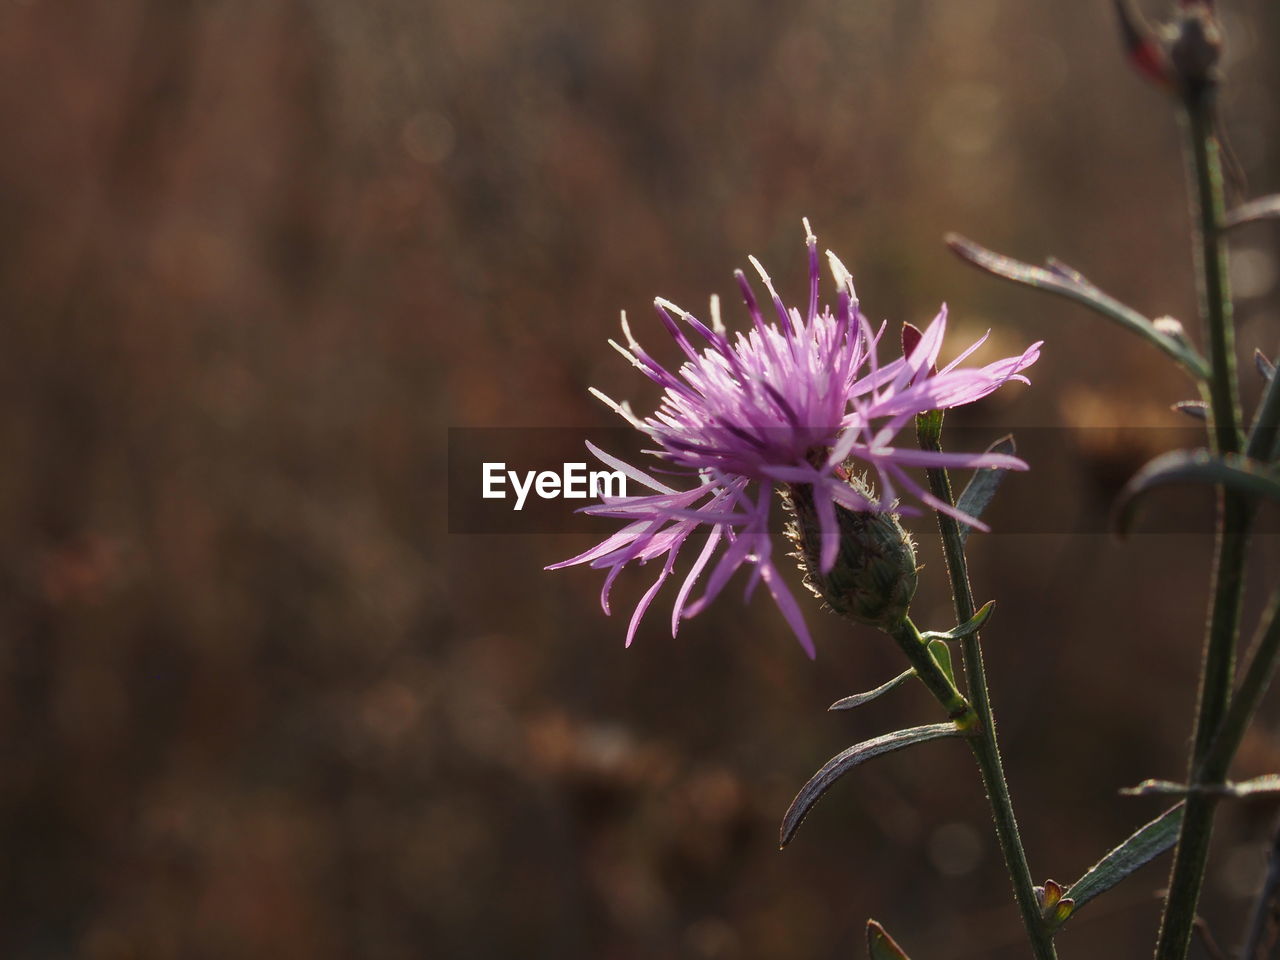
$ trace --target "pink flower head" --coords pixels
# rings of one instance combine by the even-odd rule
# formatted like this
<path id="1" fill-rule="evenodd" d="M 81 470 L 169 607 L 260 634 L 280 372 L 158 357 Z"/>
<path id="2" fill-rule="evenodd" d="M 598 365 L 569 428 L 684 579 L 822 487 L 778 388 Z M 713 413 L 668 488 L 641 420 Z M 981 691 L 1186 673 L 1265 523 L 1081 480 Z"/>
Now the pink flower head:
<path id="1" fill-rule="evenodd" d="M 666 390 L 656 413 L 643 418 L 596 390 L 591 391 L 658 445 L 653 453 L 669 472 L 687 475 L 695 484 L 679 490 L 589 444 L 595 457 L 653 493 L 639 496 L 607 497 L 584 512 L 626 520 L 626 525 L 591 550 L 547 569 L 585 563 L 608 571 L 600 599 L 607 614 L 612 583 L 627 564 L 661 560 L 660 574 L 635 608 L 627 633 L 627 644 L 691 535 L 705 530 L 700 551 L 679 588 L 672 611 L 673 636 L 681 619 L 696 615 L 719 594 L 735 571 L 745 564 L 752 568 L 746 596 L 763 580 L 806 652 L 812 657 L 815 649 L 800 609 L 773 561 L 770 521 L 774 487 L 810 486 L 821 530 L 820 568 L 829 572 L 839 553 L 836 510 L 919 512 L 895 503 L 900 491 L 983 530 L 987 527 L 935 498 L 906 472 L 905 467 L 1027 468 L 1025 462 L 1005 454 L 931 452 L 893 445 L 898 432 L 921 413 L 970 403 L 988 395 L 1009 380 L 1029 381 L 1019 372 L 1037 361 L 1040 342 L 1019 355 L 978 368 L 959 365 L 987 339 L 983 336 L 942 369 L 936 368 L 946 324 L 945 305 L 907 354 L 880 366 L 876 351 L 885 326 L 874 333 L 859 308 L 850 273 L 834 254 L 826 254 L 838 289 L 835 309 L 819 306 L 820 264 L 816 240 L 806 223 L 810 283 L 805 311 L 786 307 L 759 262 L 750 258 L 772 301 L 777 320 L 768 323 L 743 271 L 734 273 L 753 324 L 748 331 L 728 334 L 713 299 L 710 326 L 662 298 L 655 301 L 658 316 L 687 359 L 675 374 L 661 366 L 634 339 L 623 314 L 626 347 L 610 341 L 635 367 Z M 849 483 L 850 472 L 870 468 L 878 479 L 879 499 L 873 500 Z M 691 593 L 711 565 L 702 594 L 691 601 Z"/>

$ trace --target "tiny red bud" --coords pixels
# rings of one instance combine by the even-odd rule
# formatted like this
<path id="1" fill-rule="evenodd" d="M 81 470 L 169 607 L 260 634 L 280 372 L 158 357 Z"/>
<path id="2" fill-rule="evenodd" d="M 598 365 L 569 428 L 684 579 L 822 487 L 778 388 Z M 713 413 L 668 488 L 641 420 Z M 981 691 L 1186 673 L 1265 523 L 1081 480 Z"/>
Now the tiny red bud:
<path id="1" fill-rule="evenodd" d="M 1155 34 L 1142 23 L 1130 6 L 1130 0 L 1114 0 L 1120 27 L 1122 43 L 1129 62 L 1143 76 L 1163 89 L 1172 91 L 1175 85 L 1173 68 L 1167 53 Z"/>
<path id="2" fill-rule="evenodd" d="M 904 358 L 909 358 L 923 339 L 923 332 L 909 322 L 904 322 L 902 326 L 901 337 Z M 927 375 L 931 377 L 937 374 L 936 365 L 931 364 Z"/>
<path id="3" fill-rule="evenodd" d="M 901 340 L 904 357 L 908 357 L 920 342 L 923 336 L 922 332 L 912 324 L 908 322 L 902 323 Z"/>

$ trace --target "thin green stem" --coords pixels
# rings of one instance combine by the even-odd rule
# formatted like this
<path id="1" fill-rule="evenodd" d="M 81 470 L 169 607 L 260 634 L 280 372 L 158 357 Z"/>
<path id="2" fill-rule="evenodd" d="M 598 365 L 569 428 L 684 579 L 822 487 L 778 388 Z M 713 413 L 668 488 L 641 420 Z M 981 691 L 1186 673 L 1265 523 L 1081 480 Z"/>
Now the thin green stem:
<path id="1" fill-rule="evenodd" d="M 1187 99 L 1184 126 L 1188 139 L 1188 151 L 1193 183 L 1191 199 L 1196 231 L 1196 257 L 1195 266 L 1200 314 L 1204 322 L 1211 372 L 1208 387 L 1210 399 L 1211 431 L 1219 453 L 1238 453 L 1242 446 L 1234 338 L 1233 313 L 1227 270 L 1227 248 L 1222 237 L 1222 222 L 1225 215 L 1220 149 L 1213 128 L 1212 90 Z"/>
<path id="2" fill-rule="evenodd" d="M 962 660 L 968 687 L 968 698 L 981 723 L 977 735 L 969 739 L 990 802 L 998 840 L 1013 886 L 1016 901 L 1037 960 L 1054 960 L 1056 955 L 1051 932 L 1043 918 L 1033 879 L 1022 843 L 1003 767 L 982 655 L 979 632 L 975 632 L 962 640 Z M 946 563 L 950 577 L 957 622 L 964 623 L 974 615 L 975 607 L 959 525 L 953 517 L 938 510 L 937 516 Z M 917 418 L 917 431 L 922 449 L 940 451 L 941 414 Z M 927 475 L 933 495 L 946 504 L 954 504 L 949 475 L 945 469 L 929 469 Z"/>
<path id="3" fill-rule="evenodd" d="M 891 634 L 914 668 L 917 675 L 948 713 L 949 717 L 961 731 L 973 732 L 979 724 L 978 718 L 973 708 L 934 660 L 928 649 L 928 644 L 912 621 L 907 617 L 893 630 Z"/>
<path id="4" fill-rule="evenodd" d="M 1242 444 L 1235 365 L 1234 342 L 1225 248 L 1220 236 L 1224 213 L 1222 177 L 1218 145 L 1213 133 L 1213 87 L 1206 87 L 1185 97 L 1185 124 L 1191 180 L 1191 204 L 1196 224 L 1196 272 L 1200 306 L 1208 343 L 1211 374 L 1207 387 L 1212 445 L 1217 453 L 1238 453 Z M 1204 762 L 1231 704 L 1248 532 L 1253 511 L 1246 499 L 1220 489 L 1211 610 L 1207 631 L 1189 773 L 1192 786 L 1220 783 L 1231 758 L 1226 756 L 1222 774 L 1211 778 Z M 1188 798 L 1176 851 L 1156 949 L 1156 960 L 1184 960 L 1189 947 L 1211 838 L 1216 799 L 1210 792 L 1194 791 Z"/>
<path id="5" fill-rule="evenodd" d="M 1205 782 L 1221 782 L 1227 775 L 1230 764 L 1261 701 L 1273 678 L 1280 649 L 1280 590 L 1276 590 L 1261 621 L 1256 638 L 1252 646 L 1243 678 L 1233 698 L 1216 737 L 1201 766 L 1200 781 Z"/>

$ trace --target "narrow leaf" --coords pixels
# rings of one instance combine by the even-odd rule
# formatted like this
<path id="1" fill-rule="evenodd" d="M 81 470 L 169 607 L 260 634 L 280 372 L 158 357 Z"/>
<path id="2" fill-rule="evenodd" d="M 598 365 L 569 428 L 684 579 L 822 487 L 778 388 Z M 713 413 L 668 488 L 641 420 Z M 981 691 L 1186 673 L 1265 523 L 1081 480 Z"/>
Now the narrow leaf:
<path id="1" fill-rule="evenodd" d="M 867 927 L 868 953 L 870 960 L 910 960 L 906 953 L 892 938 L 876 920 L 869 920 Z"/>
<path id="2" fill-rule="evenodd" d="M 958 510 L 976 519 L 981 519 L 982 514 L 991 502 L 999 486 L 1009 471 L 1001 468 L 984 468 L 976 471 L 961 494 L 956 504 Z M 993 443 L 986 452 L 1013 455 L 1017 450 L 1012 434 Z M 961 543 L 966 541 L 972 529 L 971 525 L 960 522 L 959 527 Z"/>
<path id="3" fill-rule="evenodd" d="M 921 638 L 927 640 L 935 640 L 952 641 L 966 638 L 982 629 L 994 610 L 995 601 L 992 600 L 983 605 L 969 620 L 948 631 L 929 631 L 921 634 Z"/>
<path id="4" fill-rule="evenodd" d="M 1186 400 L 1174 403 L 1171 407 L 1174 411 L 1179 412 L 1198 420 L 1203 421 L 1207 420 L 1208 412 L 1208 405 L 1203 401 Z"/>
<path id="5" fill-rule="evenodd" d="M 954 686 L 955 678 L 950 649 L 945 641 L 940 639 L 936 639 L 929 642 L 928 651 L 935 662 L 943 673 Z"/>
<path id="6" fill-rule="evenodd" d="M 1085 287 L 1097 289 L 1086 277 L 1077 270 L 1064 262 L 1051 256 L 1046 258 L 1046 268 L 1055 275 L 1069 282 Z"/>
<path id="7" fill-rule="evenodd" d="M 910 668 L 875 689 L 847 697 L 837 701 L 828 708 L 830 711 L 847 710 L 866 704 L 895 689 L 915 674 L 914 668 Z"/>
<path id="8" fill-rule="evenodd" d="M 963 639 L 977 632 L 983 628 L 994 610 L 995 601 L 991 600 L 984 604 L 969 620 L 950 631 L 950 639 Z"/>
<path id="9" fill-rule="evenodd" d="M 1229 783 L 1224 786 L 1228 795 L 1237 798 L 1242 798 L 1280 794 L 1280 775 L 1270 774 L 1261 776 L 1244 781 Z"/>
<path id="10" fill-rule="evenodd" d="M 996 253 L 957 234 L 947 234 L 946 243 L 958 256 L 987 272 L 1010 281 L 1060 295 L 1086 305 L 1131 331 L 1143 336 L 1176 360 L 1198 380 L 1206 379 L 1209 373 L 1207 363 L 1191 345 L 1184 340 L 1160 331 L 1150 319 L 1104 293 L 1077 272 L 1055 260 L 1051 269 L 1036 267 Z"/>
<path id="11" fill-rule="evenodd" d="M 940 738 L 961 736 L 961 732 L 953 723 L 941 723 L 899 730 L 852 746 L 829 760 L 802 788 L 785 814 L 780 831 L 780 846 L 785 847 L 791 840 L 800 824 L 820 797 L 845 773 L 867 760 L 917 744 Z"/>
<path id="12" fill-rule="evenodd" d="M 1266 356 L 1260 349 L 1255 349 L 1254 358 L 1256 368 L 1259 374 L 1265 382 L 1269 382 L 1273 379 L 1275 371 L 1275 364 L 1270 360 Z"/>
<path id="13" fill-rule="evenodd" d="M 1188 785 L 1180 782 L 1160 779 L 1147 779 L 1134 786 L 1120 789 L 1119 793 L 1124 796 L 1164 795 L 1185 797 L 1192 790 Z"/>
<path id="14" fill-rule="evenodd" d="M 1267 380 L 1250 429 L 1245 454 L 1254 460 L 1269 463 L 1275 460 L 1280 453 L 1280 379 L 1273 376 Z"/>
<path id="15" fill-rule="evenodd" d="M 1271 218 L 1280 217 L 1280 195 L 1269 195 L 1245 203 L 1226 213 L 1222 223 L 1225 230 L 1245 223 Z"/>
<path id="16" fill-rule="evenodd" d="M 1072 900 L 1074 914 L 1086 903 L 1110 889 L 1132 873 L 1172 847 L 1176 842 L 1183 815 L 1184 806 L 1180 803 L 1136 831 L 1122 843 L 1109 852 L 1066 891 L 1063 901 Z"/>
<path id="17" fill-rule="evenodd" d="M 1242 495 L 1280 501 L 1280 478 L 1275 470 L 1248 458 L 1232 454 L 1215 457 L 1205 449 L 1191 451 L 1172 451 L 1157 457 L 1140 470 L 1128 483 L 1117 500 L 1115 518 L 1116 527 L 1123 533 L 1130 525 L 1137 501 L 1149 491 L 1157 487 L 1181 483 L 1220 485 Z"/>
<path id="18" fill-rule="evenodd" d="M 1148 779 L 1133 787 L 1120 790 L 1121 794 L 1128 796 L 1162 795 L 1183 796 L 1193 793 L 1239 799 L 1280 794 L 1280 775 L 1268 774 L 1244 781 L 1219 784 L 1190 785 L 1166 780 Z"/>

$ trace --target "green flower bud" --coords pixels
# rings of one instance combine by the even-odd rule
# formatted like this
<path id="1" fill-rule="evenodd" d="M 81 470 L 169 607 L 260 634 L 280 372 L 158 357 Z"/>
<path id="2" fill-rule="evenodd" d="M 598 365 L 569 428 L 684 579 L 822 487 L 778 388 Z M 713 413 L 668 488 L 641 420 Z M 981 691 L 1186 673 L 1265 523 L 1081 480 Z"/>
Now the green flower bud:
<path id="1" fill-rule="evenodd" d="M 917 568 L 914 544 L 894 512 L 858 512 L 835 506 L 840 540 L 836 563 L 826 574 L 820 569 L 821 531 L 810 487 L 795 484 L 784 493 L 784 501 L 795 519 L 787 528 L 787 535 L 796 547 L 795 555 L 805 573 L 804 584 L 837 613 L 856 622 L 890 632 L 904 620 L 917 587 Z M 876 499 L 865 482 L 852 477 L 849 485 L 869 499 Z"/>

